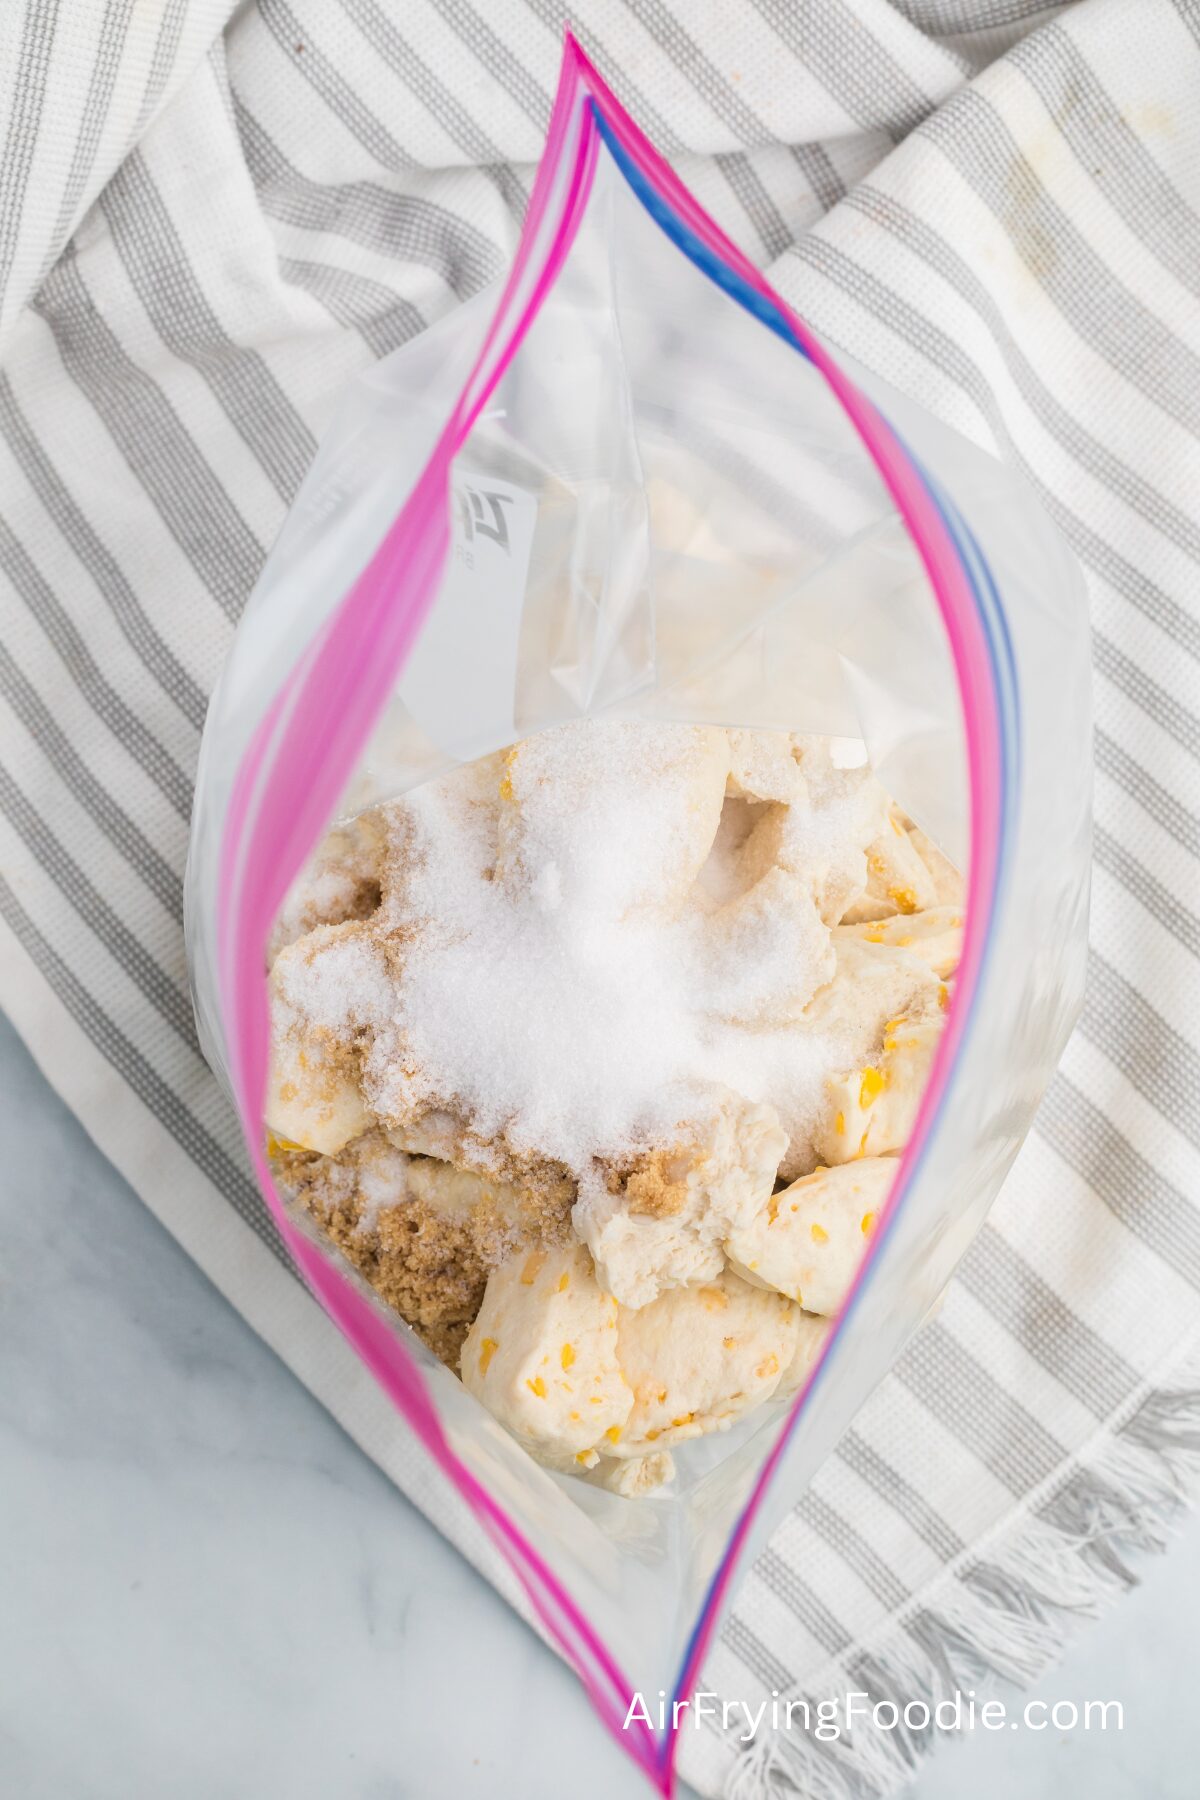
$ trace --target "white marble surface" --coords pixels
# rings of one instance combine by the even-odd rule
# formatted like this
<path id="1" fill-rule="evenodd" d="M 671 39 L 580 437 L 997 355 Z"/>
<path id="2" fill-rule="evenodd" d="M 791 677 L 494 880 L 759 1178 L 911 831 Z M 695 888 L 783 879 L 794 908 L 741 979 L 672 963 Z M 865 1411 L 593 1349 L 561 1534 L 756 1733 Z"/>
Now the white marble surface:
<path id="1" fill-rule="evenodd" d="M 0 1795 L 29 1800 L 464 1800 L 549 1800 L 566 1792 L 587 1800 L 648 1791 L 592 1722 L 570 1676 L 350 1442 L 188 1262 L 57 1102 L 6 1025 L 0 1030 L 0 1640 Z M 1200 1586 L 1200 1528 L 1194 1526 L 1122 1609 L 1088 1631 L 1063 1668 L 1038 1686 L 1047 1698 L 1120 1698 L 1126 1707 L 1124 1734 L 982 1734 L 944 1750 L 913 1791 L 914 1800 L 1048 1800 L 1070 1782 L 1093 1800 L 1193 1800 L 1200 1763 L 1200 1714 L 1189 1694 Z"/>

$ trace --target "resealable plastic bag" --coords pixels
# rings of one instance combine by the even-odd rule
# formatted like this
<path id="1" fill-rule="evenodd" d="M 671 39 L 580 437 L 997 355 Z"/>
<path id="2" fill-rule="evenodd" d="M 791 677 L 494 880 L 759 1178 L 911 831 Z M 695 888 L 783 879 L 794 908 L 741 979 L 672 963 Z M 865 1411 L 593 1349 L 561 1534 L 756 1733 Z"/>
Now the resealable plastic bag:
<path id="1" fill-rule="evenodd" d="M 307 1281 L 495 1541 L 543 1628 L 580 1672 L 601 1714 L 661 1788 L 669 1789 L 674 1741 L 642 1723 L 621 1731 L 633 1693 L 688 1693 L 739 1562 L 764 1542 L 927 1312 L 980 1223 L 1024 1136 L 1077 1013 L 1084 975 L 1090 808 L 1089 654 L 1083 585 L 1069 553 L 1018 478 L 821 344 L 693 201 L 569 38 L 549 138 L 511 274 L 358 378 L 346 394 L 251 597 L 210 710 L 202 746 L 187 883 L 187 926 L 196 1010 L 205 1051 L 236 1102 L 262 1190 Z M 265 945 L 286 892 L 329 823 L 556 722 L 598 716 L 776 728 L 862 740 L 884 787 L 969 876 L 964 954 L 942 1044 L 899 1176 L 840 1319 L 805 1389 L 677 1452 L 678 1478 L 669 1495 L 632 1500 L 540 1468 L 275 1191 L 263 1146 L 268 1045 Z"/>

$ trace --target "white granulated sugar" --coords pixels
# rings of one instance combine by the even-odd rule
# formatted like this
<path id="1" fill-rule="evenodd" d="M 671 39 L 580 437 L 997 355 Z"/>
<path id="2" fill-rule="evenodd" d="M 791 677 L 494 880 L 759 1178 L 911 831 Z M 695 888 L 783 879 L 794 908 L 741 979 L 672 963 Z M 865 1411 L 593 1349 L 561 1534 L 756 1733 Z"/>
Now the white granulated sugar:
<path id="1" fill-rule="evenodd" d="M 542 733 L 511 754 L 427 785 L 394 810 L 393 825 L 406 852 L 395 896 L 385 896 L 385 916 L 405 933 L 388 1004 L 391 1022 L 371 1053 L 372 1105 L 401 1120 L 431 1106 L 463 1112 L 481 1138 L 504 1134 L 511 1148 L 559 1160 L 578 1174 L 596 1157 L 662 1138 L 714 1085 L 774 1105 L 793 1140 L 807 1139 L 827 1073 L 842 1065 L 854 1032 L 841 1014 L 818 1026 L 798 1018 L 802 1005 L 834 971 L 830 939 L 794 858 L 811 856 L 822 879 L 828 863 L 858 860 L 880 810 L 870 777 L 824 769 L 815 806 L 793 806 L 787 817 L 790 894 L 783 921 L 754 914 L 753 828 L 768 809 L 751 801 L 725 801 L 728 734 L 701 728 L 587 723 Z M 379 1009 L 379 966 L 351 969 L 359 1012 Z M 377 984 L 373 1002 L 360 990 L 363 980 Z"/>
<path id="2" fill-rule="evenodd" d="M 530 888 L 545 908 L 618 920 L 642 908 L 659 908 L 682 895 L 707 854 L 718 824 L 728 769 L 728 734 L 703 728 L 599 723 L 553 729 L 520 744 L 507 763 L 507 803 L 500 808 L 498 874 L 503 882 Z"/>
<path id="3" fill-rule="evenodd" d="M 418 949 L 406 964 L 400 1013 L 411 1052 L 433 1097 L 466 1101 L 476 1130 L 487 1138 L 505 1130 L 514 1149 L 549 1155 L 577 1169 L 599 1150 L 625 1145 L 663 1085 L 694 1072 L 698 1056 L 694 1016 L 683 999 L 678 959 L 664 953 L 663 932 L 634 922 L 624 927 L 596 918 L 574 922 L 562 909 L 543 913 L 533 897 L 515 904 L 494 888 L 484 895 L 472 933 L 426 954 Z"/>
<path id="4" fill-rule="evenodd" d="M 401 1201 L 406 1197 L 408 1157 L 384 1142 L 373 1148 L 373 1154 L 360 1158 L 357 1189 L 364 1208 L 361 1227 L 373 1227 L 377 1222 L 380 1211 Z"/>
<path id="5" fill-rule="evenodd" d="M 277 918 L 271 934 L 271 955 L 301 936 L 316 923 L 347 917 L 352 913 L 359 884 L 354 871 L 330 865 L 321 865 L 305 871 L 303 878 L 292 887 Z"/>
<path id="6" fill-rule="evenodd" d="M 806 885 L 788 871 L 773 867 L 750 887 L 735 895 L 716 911 L 698 911 L 690 927 L 693 1005 L 734 1024 L 761 1029 L 793 1023 L 817 989 L 833 976 L 835 963 L 829 932 Z"/>
<path id="7" fill-rule="evenodd" d="M 385 1028 L 390 1020 L 393 1002 L 389 992 L 387 961 L 379 944 L 358 924 L 321 926 L 280 952 L 271 969 L 271 985 L 274 998 L 316 1030 L 342 1038 L 363 1027 Z"/>

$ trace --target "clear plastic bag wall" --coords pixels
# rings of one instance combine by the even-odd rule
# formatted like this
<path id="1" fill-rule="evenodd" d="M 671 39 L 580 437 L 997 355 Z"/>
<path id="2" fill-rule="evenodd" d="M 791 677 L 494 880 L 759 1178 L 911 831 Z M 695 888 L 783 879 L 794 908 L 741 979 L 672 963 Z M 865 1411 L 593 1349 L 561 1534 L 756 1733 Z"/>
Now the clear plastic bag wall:
<path id="1" fill-rule="evenodd" d="M 202 751 L 187 883 L 187 925 L 196 1009 L 205 1049 L 238 1107 L 261 1186 L 304 1276 L 493 1538 L 541 1626 L 580 1672 L 600 1712 L 659 1786 L 669 1790 L 674 1744 L 642 1726 L 621 1731 L 633 1691 L 688 1693 L 740 1559 L 762 1544 L 921 1321 L 978 1227 L 1026 1132 L 1080 1004 L 1084 966 L 1090 803 L 1089 657 L 1083 587 L 1070 556 L 1017 478 L 822 346 L 699 209 L 569 39 L 547 149 L 511 276 L 360 376 L 347 394 L 251 598 L 210 711 Z M 955 998 L 914 1135 L 857 1282 L 806 1388 L 683 1454 L 673 1496 L 632 1501 L 539 1468 L 274 1191 L 263 1148 L 267 933 L 290 885 L 328 823 L 554 723 L 594 715 L 778 728 L 862 740 L 881 779 L 909 815 L 970 872 L 965 945 Z"/>

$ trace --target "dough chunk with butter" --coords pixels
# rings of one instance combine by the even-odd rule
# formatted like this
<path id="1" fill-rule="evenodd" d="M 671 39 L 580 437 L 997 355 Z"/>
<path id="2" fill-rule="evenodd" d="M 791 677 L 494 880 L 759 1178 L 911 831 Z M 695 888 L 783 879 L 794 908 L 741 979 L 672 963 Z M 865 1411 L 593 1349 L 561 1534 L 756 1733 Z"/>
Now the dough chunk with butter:
<path id="1" fill-rule="evenodd" d="M 874 1061 L 830 1077 L 826 1085 L 826 1109 L 817 1142 L 818 1153 L 828 1165 L 901 1152 L 910 1137 L 944 1025 L 944 1012 L 936 1005 L 896 1016 L 886 1025 L 881 1052 Z"/>
<path id="2" fill-rule="evenodd" d="M 749 1283 L 776 1289 L 810 1313 L 829 1316 L 838 1312 L 861 1261 L 868 1240 L 900 1166 L 894 1157 L 871 1157 L 815 1170 L 771 1197 L 761 1212 L 727 1239 L 726 1250 L 730 1266 Z"/>
<path id="3" fill-rule="evenodd" d="M 576 1471 L 594 1467 L 601 1447 L 610 1451 L 632 1412 L 634 1397 L 618 1363 L 617 1301 L 597 1283 L 590 1254 L 576 1243 L 549 1250 L 519 1251 L 490 1274 L 481 1307 L 463 1346 L 460 1365 L 465 1387 L 539 1460 L 553 1468 Z"/>
<path id="4" fill-rule="evenodd" d="M 955 971 L 961 958 L 964 922 L 962 911 L 952 906 L 939 906 L 910 914 L 898 913 L 882 919 L 836 927 L 835 937 L 839 939 L 853 937 L 864 943 L 906 949 L 925 963 L 938 976 L 944 979 Z"/>
<path id="5" fill-rule="evenodd" d="M 710 1283 L 670 1290 L 649 1306 L 619 1310 L 616 1353 L 634 1402 L 616 1442 L 605 1449 L 605 1455 L 630 1456 L 725 1428 L 775 1393 L 797 1350 L 800 1311 L 782 1295 L 751 1285 L 726 1268 Z"/>
<path id="6" fill-rule="evenodd" d="M 842 923 L 854 923 L 887 917 L 897 913 L 910 914 L 932 907 L 937 904 L 937 890 L 933 876 L 918 852 L 903 822 L 903 814 L 893 806 L 888 809 L 885 826 L 866 848 L 867 877 L 865 893 L 855 900 L 842 915 Z"/>
<path id="7" fill-rule="evenodd" d="M 266 1124 L 275 1136 L 309 1150 L 332 1156 L 373 1123 L 360 1091 L 362 1051 L 379 1022 L 379 997 L 384 985 L 382 952 L 363 924 L 349 922 L 320 926 L 280 951 L 271 968 L 268 985 L 271 1020 L 271 1055 L 265 1111 Z"/>

